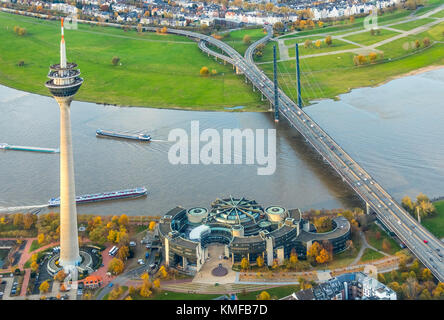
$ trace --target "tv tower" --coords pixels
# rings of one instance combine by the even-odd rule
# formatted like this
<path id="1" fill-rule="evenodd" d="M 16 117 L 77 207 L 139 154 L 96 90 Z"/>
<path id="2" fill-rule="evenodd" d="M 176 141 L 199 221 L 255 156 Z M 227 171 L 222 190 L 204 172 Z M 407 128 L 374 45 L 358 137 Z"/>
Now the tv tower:
<path id="1" fill-rule="evenodd" d="M 48 76 L 49 79 L 45 84 L 52 94 L 58 103 L 60 108 L 60 252 L 59 265 L 63 267 L 67 270 L 80 264 L 81 260 L 79 249 L 75 188 L 71 129 L 70 112 L 70 105 L 74 96 L 84 81 L 80 76 L 80 72 L 75 63 L 67 62 L 64 35 L 63 17 L 61 23 L 60 63 L 51 65 Z"/>

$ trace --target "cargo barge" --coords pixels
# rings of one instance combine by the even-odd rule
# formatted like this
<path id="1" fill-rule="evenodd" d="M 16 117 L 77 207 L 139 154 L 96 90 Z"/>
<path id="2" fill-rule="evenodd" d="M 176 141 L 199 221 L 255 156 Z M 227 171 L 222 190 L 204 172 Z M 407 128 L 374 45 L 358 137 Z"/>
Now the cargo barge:
<path id="1" fill-rule="evenodd" d="M 101 136 L 108 137 L 125 139 L 143 141 L 151 141 L 151 136 L 146 134 L 135 134 L 120 132 L 99 129 L 95 131 L 97 136 Z"/>
<path id="2" fill-rule="evenodd" d="M 5 143 L 1 143 L 0 145 L 0 149 L 7 150 L 26 151 L 36 152 L 51 153 L 58 153 L 60 149 L 48 148 L 33 147 L 27 146 L 22 146 L 10 145 Z"/>
<path id="3" fill-rule="evenodd" d="M 86 195 L 76 196 L 76 203 L 79 204 L 91 202 L 96 202 L 100 201 L 113 200 L 125 198 L 134 198 L 143 196 L 147 194 L 147 189 L 144 187 L 139 187 L 141 188 L 130 189 L 112 192 L 108 192 L 95 194 L 90 194 Z M 48 202 L 48 207 L 55 207 L 60 206 L 60 198 L 51 198 Z"/>

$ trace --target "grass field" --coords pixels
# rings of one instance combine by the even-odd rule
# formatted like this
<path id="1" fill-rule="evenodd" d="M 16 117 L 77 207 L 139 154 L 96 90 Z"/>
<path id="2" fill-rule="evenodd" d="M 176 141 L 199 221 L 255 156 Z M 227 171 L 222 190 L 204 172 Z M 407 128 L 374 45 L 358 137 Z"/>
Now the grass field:
<path id="1" fill-rule="evenodd" d="M 125 32 L 116 28 L 80 25 L 78 30 L 65 30 L 68 60 L 78 64 L 85 82 L 75 99 L 79 100 L 120 105 L 210 110 L 221 110 L 225 107 L 240 105 L 246 106 L 245 111 L 261 111 L 265 110 L 259 96 L 239 77 L 234 74 L 231 67 L 220 64 L 200 52 L 195 42 L 184 37 L 151 33 L 138 34 L 134 31 Z M 0 14 L 0 83 L 17 89 L 46 95 L 50 95 L 44 85 L 50 64 L 58 63 L 59 57 L 59 48 L 60 34 L 59 23 L 4 13 Z M 201 77 L 199 71 L 202 65 L 217 71 L 217 76 Z M 21 37 L 12 32 L 15 25 L 26 28 L 27 34 Z M 113 66 L 110 61 L 114 55 L 120 57 L 121 65 Z M 21 59 L 25 62 L 24 68 L 16 65 Z"/>
<path id="2" fill-rule="evenodd" d="M 259 29 L 253 29 L 235 30 L 230 32 L 228 37 L 222 40 L 231 46 L 241 54 L 244 55 L 244 54 L 246 50 L 249 46 L 249 44 L 244 44 L 243 39 L 245 35 L 249 35 L 251 39 L 251 43 L 255 42 L 256 41 L 265 36 L 265 35 L 262 28 L 257 28 Z"/>
<path id="3" fill-rule="evenodd" d="M 437 212 L 435 216 L 426 218 L 422 220 L 422 224 L 433 234 L 440 239 L 444 237 L 444 201 L 439 201 L 434 203 L 435 206 L 437 210 Z"/>
<path id="4" fill-rule="evenodd" d="M 371 35 L 370 31 L 367 31 L 348 36 L 343 39 L 345 39 L 364 45 L 371 45 L 373 44 L 392 37 L 397 35 L 399 33 L 389 30 L 384 29 L 380 29 L 380 34 L 376 35 Z"/>
<path id="5" fill-rule="evenodd" d="M 380 259 L 384 257 L 384 255 L 370 248 L 365 248 L 367 249 L 364 249 L 363 255 L 362 255 L 360 260 L 361 262 L 365 262 L 375 260 Z"/>
<path id="6" fill-rule="evenodd" d="M 307 48 L 306 49 L 303 45 L 299 47 L 299 52 L 300 56 L 329 52 L 349 49 L 358 48 L 357 46 L 340 40 L 338 39 L 332 39 L 332 44 L 328 47 L 322 39 L 321 42 L 321 47 L 317 48 L 313 42 L 312 46 Z M 289 51 L 289 57 L 295 57 L 295 52 L 294 48 L 290 48 Z"/>
<path id="7" fill-rule="evenodd" d="M 375 248 L 380 251 L 383 251 L 387 253 L 392 255 L 401 250 L 401 249 L 398 243 L 383 230 L 378 226 L 376 224 L 372 224 L 369 228 L 369 230 L 365 232 L 366 239 L 369 244 Z M 382 245 L 385 238 L 389 243 L 391 247 L 387 250 L 383 250 Z M 380 232 L 380 237 L 379 240 L 376 236 L 376 232 Z"/>
<path id="8" fill-rule="evenodd" d="M 408 22 L 398 24 L 391 26 L 391 28 L 407 31 L 414 29 L 418 27 L 429 23 L 435 21 L 434 19 L 430 18 L 422 18 L 424 19 L 420 19 Z"/>
<path id="9" fill-rule="evenodd" d="M 307 40 L 311 40 L 313 42 L 319 39 L 322 40 L 326 39 L 325 38 L 325 36 L 312 36 L 308 37 L 298 37 L 284 41 L 284 44 L 288 46 L 293 45 L 296 43 L 300 43 L 299 44 L 303 43 Z"/>
<path id="10" fill-rule="evenodd" d="M 444 10 L 442 10 L 432 15 L 431 16 L 431 17 L 440 18 L 444 18 Z"/>
<path id="11" fill-rule="evenodd" d="M 444 41 L 444 22 L 442 22 L 423 32 L 417 35 L 418 37 L 423 38 L 428 37 L 432 40 L 440 41 Z"/>
<path id="12" fill-rule="evenodd" d="M 366 86 L 372 86 L 380 84 L 395 77 L 426 66 L 435 65 L 444 65 L 444 58 L 442 54 L 444 48 L 444 44 L 438 43 L 424 50 L 416 50 L 411 49 L 406 51 L 402 46 L 406 39 L 378 48 L 384 51 L 385 58 L 399 57 L 390 61 L 386 60 L 381 63 L 362 65 L 364 66 L 354 66 L 353 61 L 353 53 L 334 54 L 326 56 L 316 57 L 301 59 L 301 82 L 303 90 L 302 94 L 304 105 L 308 104 L 310 100 L 325 98 L 334 98 L 355 88 Z M 279 74 L 278 75 L 281 88 L 292 98 L 296 98 L 295 61 L 284 61 L 278 63 Z M 259 65 L 265 71 L 268 76 L 272 76 L 272 63 Z"/>

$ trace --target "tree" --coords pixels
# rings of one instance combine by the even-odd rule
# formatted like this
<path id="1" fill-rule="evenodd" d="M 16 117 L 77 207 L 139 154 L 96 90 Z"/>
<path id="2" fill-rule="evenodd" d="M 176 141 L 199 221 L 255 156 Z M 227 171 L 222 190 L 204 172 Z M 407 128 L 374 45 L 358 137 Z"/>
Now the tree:
<path id="1" fill-rule="evenodd" d="M 432 298 L 432 297 L 430 293 L 427 289 L 424 289 L 419 296 L 419 299 L 422 300 L 431 300 Z"/>
<path id="2" fill-rule="evenodd" d="M 314 224 L 316 228 L 317 232 L 322 233 L 327 232 L 332 230 L 332 219 L 326 216 L 318 218 L 316 218 L 314 220 Z"/>
<path id="3" fill-rule="evenodd" d="M 291 268 L 295 269 L 298 262 L 298 257 L 296 252 L 293 248 L 292 251 L 291 251 L 289 260 Z"/>
<path id="4" fill-rule="evenodd" d="M 122 214 L 119 219 L 118 222 L 118 223 L 120 226 L 124 226 L 126 227 L 129 223 L 129 219 L 127 215 L 126 214 Z"/>
<path id="5" fill-rule="evenodd" d="M 271 300 L 271 297 L 269 293 L 265 291 L 263 291 L 257 296 L 257 300 Z"/>
<path id="6" fill-rule="evenodd" d="M 246 271 L 247 269 L 248 271 L 250 264 L 249 266 L 249 262 L 247 258 L 243 257 L 240 264 L 242 270 Z"/>
<path id="7" fill-rule="evenodd" d="M 151 289 L 150 291 L 152 285 L 151 284 L 149 281 L 145 280 L 144 280 L 142 285 L 140 289 L 140 295 L 143 297 L 147 297 L 151 296 L 152 292 Z"/>
<path id="8" fill-rule="evenodd" d="M 168 31 L 167 27 L 165 26 L 161 29 L 161 33 L 166 34 Z"/>
<path id="9" fill-rule="evenodd" d="M 165 278 L 163 279 L 167 278 L 168 274 L 166 270 L 164 265 L 163 265 L 159 268 L 159 272 L 162 278 Z"/>
<path id="10" fill-rule="evenodd" d="M 117 275 L 123 272 L 124 268 L 124 263 L 121 259 L 117 258 L 114 258 L 109 262 L 108 271 L 115 275 Z"/>
<path id="11" fill-rule="evenodd" d="M 31 265 L 30 266 L 32 271 L 35 272 L 38 270 L 39 266 L 37 262 L 36 261 L 32 261 Z"/>
<path id="12" fill-rule="evenodd" d="M 391 249 L 391 245 L 389 241 L 385 238 L 384 240 L 383 238 L 382 246 L 382 250 L 387 253 L 389 253 Z"/>
<path id="13" fill-rule="evenodd" d="M 23 217 L 23 223 L 24 229 L 29 230 L 32 226 L 34 223 L 34 218 L 32 214 L 30 212 Z M 23 63 L 24 65 L 24 62 Z"/>
<path id="14" fill-rule="evenodd" d="M 17 214 L 14 214 L 13 219 L 13 225 L 16 227 L 18 227 L 22 225 L 23 223 L 23 214 L 19 213 L 15 213 Z"/>
<path id="15" fill-rule="evenodd" d="M 370 52 L 369 56 L 369 60 L 373 63 L 375 62 L 377 58 L 377 54 L 374 52 Z"/>
<path id="16" fill-rule="evenodd" d="M 110 242 L 115 243 L 119 232 L 114 230 L 110 230 L 108 234 L 107 240 Z"/>
<path id="17" fill-rule="evenodd" d="M 50 286 L 48 281 L 46 280 L 47 281 L 42 282 L 39 287 L 39 289 L 40 293 L 44 293 L 48 292 Z"/>
<path id="18" fill-rule="evenodd" d="M 155 279 L 153 282 L 153 286 L 156 288 L 160 288 L 160 280 L 159 279 Z"/>
<path id="19" fill-rule="evenodd" d="M 38 244 L 42 244 L 43 243 L 45 239 L 45 235 L 42 233 L 40 233 L 37 238 Z"/>
<path id="20" fill-rule="evenodd" d="M 147 272 L 143 273 L 140 277 L 141 279 L 145 281 L 149 281 L 149 274 Z"/>
<path id="21" fill-rule="evenodd" d="M 143 32 L 143 28 L 141 24 L 140 23 L 136 26 L 138 27 L 136 28 L 138 33 L 142 33 Z"/>
<path id="22" fill-rule="evenodd" d="M 133 296 L 136 292 L 136 290 L 134 286 L 129 286 L 128 291 L 130 296 Z"/>
<path id="23" fill-rule="evenodd" d="M 411 213 L 413 213 L 414 209 L 414 205 L 413 202 L 409 196 L 406 196 L 402 198 L 402 202 L 401 203 L 404 209 Z"/>
<path id="24" fill-rule="evenodd" d="M 251 42 L 251 36 L 246 34 L 247 35 L 244 35 L 243 39 L 243 43 L 247 45 L 249 45 Z"/>
<path id="25" fill-rule="evenodd" d="M 321 245 L 317 242 L 314 242 L 307 251 L 307 259 L 312 263 L 316 261 L 316 257 L 319 256 L 320 253 L 322 249 Z"/>
<path id="26" fill-rule="evenodd" d="M 428 268 L 424 268 L 426 269 L 423 269 L 422 274 L 422 279 L 425 281 L 432 280 L 433 278 L 433 276 L 431 272 Z"/>
<path id="27" fill-rule="evenodd" d="M 316 262 L 319 262 L 317 263 L 322 264 L 328 262 L 330 258 L 328 253 L 327 250 L 323 249 L 319 252 L 321 253 L 316 257 Z"/>
<path id="28" fill-rule="evenodd" d="M 417 40 L 419 39 L 415 40 L 415 47 L 416 49 L 420 48 L 421 45 L 419 40 Z"/>
<path id="29" fill-rule="evenodd" d="M 150 231 L 153 231 L 156 225 L 156 222 L 155 221 L 151 221 L 149 224 L 149 227 L 148 227 Z"/>
<path id="30" fill-rule="evenodd" d="M 207 76 L 209 73 L 209 69 L 205 66 L 203 66 L 200 70 L 200 75 L 205 76 Z"/>
<path id="31" fill-rule="evenodd" d="M 60 270 L 54 277 L 54 279 L 60 282 L 61 282 L 65 279 L 66 275 L 67 274 L 63 271 L 65 270 Z"/>
<path id="32" fill-rule="evenodd" d="M 317 40 L 315 43 L 315 46 L 318 48 L 320 48 L 322 43 L 321 40 Z"/>
<path id="33" fill-rule="evenodd" d="M 256 262 L 258 267 L 263 267 L 264 265 L 264 260 L 262 256 L 263 255 L 258 255 L 257 259 L 256 257 Z"/>
<path id="34" fill-rule="evenodd" d="M 306 48 L 312 47 L 312 41 L 308 39 L 306 41 L 305 39 L 304 46 Z"/>
<path id="35" fill-rule="evenodd" d="M 354 16 L 350 16 L 350 22 L 352 25 L 355 21 L 355 17 Z"/>
<path id="36" fill-rule="evenodd" d="M 327 46 L 330 46 L 332 44 L 332 40 L 331 36 L 328 36 L 325 38 L 325 42 Z"/>
<path id="37" fill-rule="evenodd" d="M 118 253 L 117 252 L 117 257 L 123 261 L 124 261 L 128 258 L 129 254 L 129 250 L 128 246 L 122 246 L 121 248 L 120 246 Z"/>
<path id="38" fill-rule="evenodd" d="M 112 59 L 112 64 L 115 66 L 119 64 L 120 60 L 120 58 L 116 56 L 115 55 Z"/>
<path id="39" fill-rule="evenodd" d="M 429 47 L 431 43 L 429 38 L 427 37 L 423 39 L 423 43 L 424 47 Z"/>

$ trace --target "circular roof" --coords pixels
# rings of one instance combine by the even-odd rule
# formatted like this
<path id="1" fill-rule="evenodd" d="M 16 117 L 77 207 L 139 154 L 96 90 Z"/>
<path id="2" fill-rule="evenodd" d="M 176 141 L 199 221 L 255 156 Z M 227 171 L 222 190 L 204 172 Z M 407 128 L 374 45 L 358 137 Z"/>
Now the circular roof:
<path id="1" fill-rule="evenodd" d="M 265 211 L 269 214 L 273 214 L 280 215 L 284 213 L 285 212 L 285 208 L 278 206 L 271 206 L 265 209 Z"/>
<path id="2" fill-rule="evenodd" d="M 192 229 L 189 235 L 189 239 L 191 240 L 195 240 L 199 241 L 201 238 L 201 236 L 204 232 L 209 231 L 210 231 L 210 227 L 206 225 L 201 225 L 197 227 L 193 229 Z"/>
<path id="3" fill-rule="evenodd" d="M 193 215 L 203 215 L 207 213 L 208 212 L 206 208 L 196 207 L 194 208 L 192 208 L 188 210 L 188 214 Z"/>
<path id="4" fill-rule="evenodd" d="M 216 220 L 223 223 L 234 224 L 241 224 L 247 222 L 251 220 L 256 220 L 263 212 L 262 207 L 256 203 L 256 201 L 243 198 L 235 198 L 231 197 L 226 199 L 217 199 L 212 205 L 211 214 L 214 215 Z"/>

